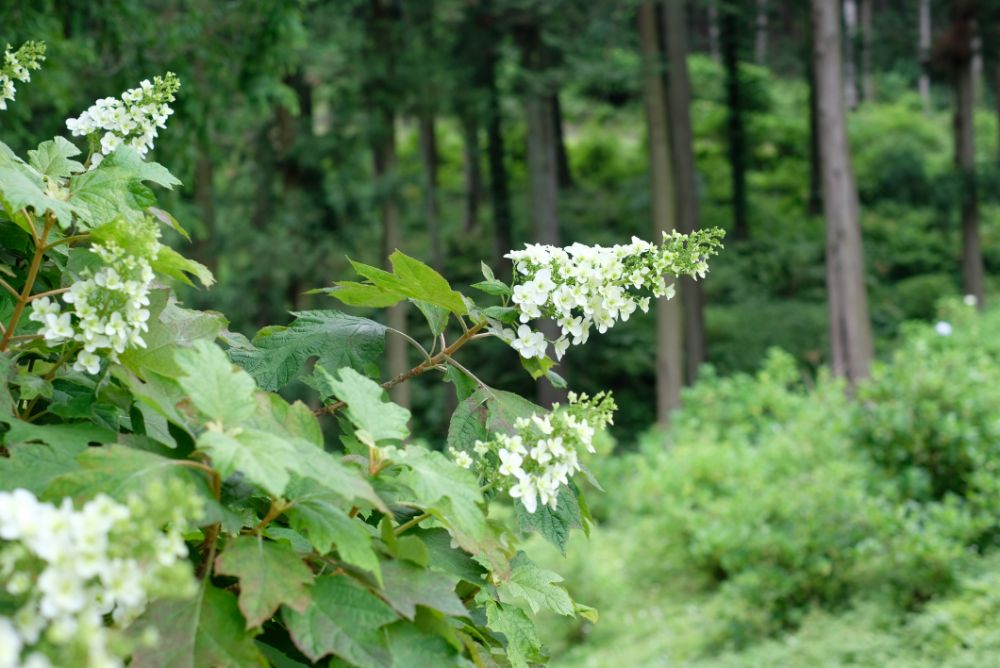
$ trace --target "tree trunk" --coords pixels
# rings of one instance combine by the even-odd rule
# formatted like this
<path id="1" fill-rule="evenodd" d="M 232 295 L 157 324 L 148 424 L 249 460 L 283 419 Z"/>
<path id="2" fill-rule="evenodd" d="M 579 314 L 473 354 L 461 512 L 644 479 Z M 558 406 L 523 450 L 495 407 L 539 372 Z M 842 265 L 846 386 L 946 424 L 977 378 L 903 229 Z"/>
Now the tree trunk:
<path id="1" fill-rule="evenodd" d="M 690 84 L 687 66 L 687 42 L 685 28 L 684 0 L 667 0 L 663 17 L 663 32 L 665 36 L 668 71 L 667 84 L 667 100 L 670 141 L 673 157 L 673 171 L 677 201 L 677 228 L 685 234 L 699 229 L 699 217 L 695 159 L 693 149 L 693 135 L 690 117 Z M 707 358 L 704 325 L 704 297 L 701 283 L 690 278 L 681 278 L 680 283 L 683 314 L 683 330 L 685 382 L 692 385 L 696 379 L 700 366 Z"/>
<path id="2" fill-rule="evenodd" d="M 931 10 L 931 0 L 920 0 L 918 22 L 919 26 L 918 45 L 921 70 L 919 81 L 919 93 L 923 103 L 925 115 L 929 115 L 931 111 L 930 82 L 931 48 L 932 35 Z"/>
<path id="3" fill-rule="evenodd" d="M 970 45 L 957 45 L 953 74 L 955 101 L 954 124 L 955 163 L 962 181 L 961 217 L 963 284 L 965 294 L 975 296 L 981 309 L 984 301 L 983 263 L 980 242 L 978 216 L 978 198 L 976 182 L 974 116 L 975 97 L 974 72 L 974 59 Z M 972 29 L 970 25 L 961 26 L 957 24 L 971 22 L 971 18 L 966 12 L 956 11 L 955 19 L 956 23 L 955 35 L 970 35 Z"/>
<path id="4" fill-rule="evenodd" d="M 759 65 L 766 67 L 768 38 L 768 0 L 757 0 L 756 5 L 755 40 L 754 48 L 755 62 Z"/>
<path id="5" fill-rule="evenodd" d="M 855 59 L 857 39 L 857 0 L 843 0 L 843 13 L 846 38 L 843 73 L 846 105 L 848 109 L 853 110 L 859 105 L 856 72 L 856 63 Z"/>
<path id="6" fill-rule="evenodd" d="M 487 147 L 490 176 L 490 192 L 495 245 L 495 263 L 504 279 L 510 278 L 511 268 L 510 262 L 503 256 L 513 248 L 512 230 L 513 226 L 509 189 L 509 177 L 506 166 L 500 98 L 497 81 L 497 55 L 495 51 L 491 55 L 490 62 L 486 70 L 487 78 L 486 87 L 488 96 Z"/>
<path id="7" fill-rule="evenodd" d="M 214 250 L 216 219 L 214 181 L 214 164 L 208 152 L 208 148 L 203 145 L 198 147 L 198 152 L 195 167 L 194 190 L 194 199 L 200 212 L 202 227 L 196 239 L 192 255 L 214 272 L 217 270 L 217 254 Z"/>
<path id="8" fill-rule="evenodd" d="M 817 91 L 815 69 L 815 59 L 813 45 L 812 21 L 808 20 L 809 32 L 805 58 L 807 69 L 807 80 L 809 92 L 809 117 L 810 139 L 809 155 L 810 159 L 810 176 L 807 209 L 808 215 L 815 216 L 822 212 L 822 186 L 821 163 L 822 158 L 820 150 Z"/>
<path id="9" fill-rule="evenodd" d="M 712 59 L 716 62 L 721 62 L 720 41 L 719 14 L 717 0 L 708 0 L 708 6 L 707 10 L 708 24 L 709 48 Z"/>
<path id="10" fill-rule="evenodd" d="M 1000 160 L 1000 58 L 999 56 L 993 66 L 994 92 L 994 102 L 998 124 L 998 139 L 997 143 L 998 155 L 998 160 Z"/>
<path id="11" fill-rule="evenodd" d="M 738 6 L 728 6 L 723 12 L 721 19 L 721 31 L 722 53 L 726 76 L 726 82 L 728 122 L 727 126 L 729 159 L 731 171 L 731 196 L 733 223 L 733 235 L 736 240 L 745 240 L 749 238 L 749 231 L 747 219 L 746 168 L 746 140 L 743 93 L 739 67 L 740 54 L 739 15 Z"/>
<path id="12" fill-rule="evenodd" d="M 871 57 L 872 43 L 872 24 L 873 0 L 860 0 L 860 24 L 861 28 L 860 51 L 860 58 L 862 99 L 867 102 L 874 102 L 875 92 L 874 75 L 872 71 Z"/>
<path id="13" fill-rule="evenodd" d="M 463 228 L 467 232 L 473 232 L 479 228 L 479 207 L 483 197 L 482 171 L 480 163 L 479 126 L 475 118 L 462 118 L 464 176 L 465 190 L 465 212 Z"/>
<path id="14" fill-rule="evenodd" d="M 654 4 L 648 0 L 639 4 L 637 20 L 643 68 L 645 106 L 650 162 L 650 178 L 654 239 L 660 239 L 663 233 L 676 229 L 676 223 L 670 140 L 666 106 L 666 92 L 663 85 L 662 68 L 663 60 L 659 45 L 657 18 Z M 660 299 L 656 305 L 657 336 L 656 353 L 656 403 L 658 423 L 663 426 L 668 424 L 671 411 L 680 406 L 680 389 L 682 385 L 681 310 L 677 300 Z"/>
<path id="15" fill-rule="evenodd" d="M 431 245 L 431 265 L 440 272 L 443 264 L 443 257 L 441 243 L 438 184 L 438 169 L 439 159 L 434 115 L 428 113 L 422 113 L 418 119 L 420 155 L 424 179 L 424 214 Z"/>
<path id="16" fill-rule="evenodd" d="M 552 94 L 551 104 L 553 111 L 553 118 L 556 140 L 557 156 L 558 178 L 559 187 L 564 190 L 572 188 L 573 182 L 565 140 L 563 117 L 559 93 L 558 91 Z"/>
<path id="17" fill-rule="evenodd" d="M 840 18 L 835 0 L 812 0 L 816 79 L 822 161 L 823 198 L 827 232 L 826 265 L 833 373 L 846 378 L 851 388 L 868 375 L 873 353 L 865 283 L 865 273 L 859 215 L 859 205 L 847 134 L 841 51 Z"/>
<path id="18" fill-rule="evenodd" d="M 382 191 L 382 200 L 380 206 L 382 226 L 382 256 L 386 262 L 389 255 L 401 245 L 401 234 L 400 213 L 397 190 L 393 182 L 396 177 L 397 165 L 395 118 L 390 112 L 380 119 L 381 126 L 374 150 L 374 169 L 377 183 Z M 386 350 L 387 372 L 389 377 L 394 377 L 409 369 L 407 356 L 406 341 L 400 336 L 389 333 L 386 340 Z M 387 309 L 387 326 L 401 332 L 406 332 L 406 301 Z M 390 398 L 396 403 L 406 408 L 410 405 L 409 383 L 400 383 L 390 389 Z"/>

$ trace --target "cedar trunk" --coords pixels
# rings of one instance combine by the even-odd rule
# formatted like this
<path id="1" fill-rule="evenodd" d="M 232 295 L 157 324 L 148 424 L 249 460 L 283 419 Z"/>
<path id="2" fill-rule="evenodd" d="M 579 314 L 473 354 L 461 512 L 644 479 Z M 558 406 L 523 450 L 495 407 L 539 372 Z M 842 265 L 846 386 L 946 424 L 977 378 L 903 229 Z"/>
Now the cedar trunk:
<path id="1" fill-rule="evenodd" d="M 846 378 L 851 387 L 868 375 L 873 352 L 866 293 L 858 198 L 848 143 L 842 67 L 839 3 L 834 0 L 812 0 L 817 100 L 824 205 L 827 232 L 826 265 L 833 370 L 835 374 Z"/>
<path id="2" fill-rule="evenodd" d="M 930 75 L 932 30 L 931 7 L 930 0 L 919 0 L 918 29 L 918 48 L 921 70 L 919 81 L 919 91 L 923 104 L 925 114 L 930 114 L 931 110 L 930 83 Z"/>
<path id="3" fill-rule="evenodd" d="M 418 120 L 420 153 L 424 180 L 424 214 L 431 246 L 431 264 L 438 271 L 442 271 L 443 259 L 441 243 L 438 184 L 438 167 L 439 161 L 436 132 L 436 126 L 434 116 L 429 113 L 423 113 Z"/>
<path id="4" fill-rule="evenodd" d="M 700 228 L 693 137 L 690 115 L 690 84 L 687 66 L 687 44 L 685 28 L 684 0 L 666 0 L 663 25 L 665 38 L 668 69 L 667 86 L 667 111 L 673 160 L 673 171 L 677 204 L 677 228 L 684 233 L 690 233 Z M 683 331 L 685 382 L 690 385 L 696 380 L 699 367 L 707 359 L 704 323 L 704 297 L 701 283 L 690 277 L 683 277 L 680 281 L 683 316 Z"/>
<path id="5" fill-rule="evenodd" d="M 660 239 L 663 232 L 674 231 L 676 224 L 670 141 L 666 105 L 666 96 L 661 71 L 663 60 L 659 45 L 656 11 L 652 2 L 647 1 L 640 4 L 638 10 L 638 29 L 643 62 L 644 95 L 650 159 L 650 178 L 654 239 Z M 660 299 L 656 305 L 657 336 L 656 351 L 656 403 L 658 424 L 665 426 L 669 422 L 670 412 L 679 406 L 682 378 L 680 305 L 677 300 Z"/>

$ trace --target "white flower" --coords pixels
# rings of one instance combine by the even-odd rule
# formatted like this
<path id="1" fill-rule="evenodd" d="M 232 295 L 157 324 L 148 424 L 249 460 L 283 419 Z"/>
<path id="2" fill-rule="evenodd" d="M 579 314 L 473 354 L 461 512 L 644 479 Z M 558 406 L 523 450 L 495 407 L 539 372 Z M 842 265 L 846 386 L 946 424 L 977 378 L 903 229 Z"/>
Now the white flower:
<path id="1" fill-rule="evenodd" d="M 501 475 L 512 477 L 520 477 L 523 473 L 522 468 L 523 458 L 520 454 L 504 449 L 499 449 L 498 456 L 501 463 L 499 469 Z"/>
<path id="2" fill-rule="evenodd" d="M 459 451 L 454 457 L 454 460 L 457 465 L 465 469 L 469 469 L 472 465 L 473 461 L 471 457 L 468 453 L 463 451 Z"/>
<path id="3" fill-rule="evenodd" d="M 537 492 L 533 483 L 529 478 L 525 477 L 518 481 L 515 485 L 510 488 L 509 493 L 511 497 L 519 499 L 527 511 L 533 514 L 537 508 Z"/>
<path id="4" fill-rule="evenodd" d="M 522 323 L 517 330 L 517 338 L 511 343 L 511 347 L 518 351 L 521 356 L 527 359 L 536 357 L 541 358 L 545 357 L 547 347 L 547 343 L 542 332 L 536 332 L 526 325 Z"/>
<path id="5" fill-rule="evenodd" d="M 0 616 L 0 668 L 17 668 L 20 664 L 20 654 L 22 647 L 22 642 L 20 636 L 8 618 Z"/>
<path id="6" fill-rule="evenodd" d="M 945 321 L 938 321 L 935 326 L 935 330 L 937 334 L 944 337 L 949 336 L 953 333 L 953 327 L 949 322 Z"/>
<path id="7" fill-rule="evenodd" d="M 100 372 L 101 364 L 101 360 L 95 353 L 84 350 L 79 353 L 73 366 L 74 370 L 88 373 L 94 376 Z"/>

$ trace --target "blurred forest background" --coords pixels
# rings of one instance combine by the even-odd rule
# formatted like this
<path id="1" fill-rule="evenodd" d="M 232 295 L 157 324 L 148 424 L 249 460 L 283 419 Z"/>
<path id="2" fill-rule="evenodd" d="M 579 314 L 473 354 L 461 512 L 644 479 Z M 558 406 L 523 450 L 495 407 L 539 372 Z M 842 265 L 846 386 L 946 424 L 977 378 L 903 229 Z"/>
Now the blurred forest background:
<path id="1" fill-rule="evenodd" d="M 1000 539 L 997 315 L 987 309 L 1000 265 L 1000 5 L 997 0 L 618 0 L 155 0 L 36 0 L 1 3 L 0 37 L 11 42 L 46 40 L 49 60 L 2 119 L 5 142 L 23 152 L 32 137 L 66 133 L 59 120 L 168 69 L 184 81 L 174 115 L 154 154 L 186 183 L 167 203 L 194 236 L 187 253 L 216 272 L 216 288 L 183 293 L 189 305 L 222 311 L 249 338 L 264 325 L 287 324 L 296 309 L 337 307 L 331 298 L 306 294 L 351 274 L 347 256 L 376 265 L 395 247 L 431 263 L 458 286 L 478 280 L 480 260 L 509 275 L 502 254 L 527 242 L 610 244 L 670 228 L 725 227 L 728 245 L 699 286 L 686 285 L 668 320 L 636 317 L 570 354 L 559 370 L 576 390 L 613 389 L 621 410 L 604 458 L 591 464 L 611 492 L 591 497 L 601 528 L 571 547 L 572 586 L 605 617 L 597 627 L 551 624 L 558 665 L 976 665 L 992 665 L 1000 645 L 1000 570 L 991 551 Z M 396 401 L 412 404 L 419 433 L 435 439 L 446 431 L 454 399 L 449 385 L 419 381 Z M 498 343 L 469 354 L 492 385 L 529 394 L 535 392 L 510 349 Z M 842 377 L 860 401 L 846 400 Z M 416 310 L 389 318 L 420 320 Z M 541 400 L 558 397 L 544 384 Z"/>

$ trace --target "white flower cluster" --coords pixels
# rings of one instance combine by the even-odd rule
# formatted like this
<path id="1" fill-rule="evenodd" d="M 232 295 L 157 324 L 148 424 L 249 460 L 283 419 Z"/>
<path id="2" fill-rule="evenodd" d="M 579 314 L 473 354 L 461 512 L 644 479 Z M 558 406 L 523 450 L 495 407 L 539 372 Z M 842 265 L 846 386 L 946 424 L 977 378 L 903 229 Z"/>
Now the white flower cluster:
<path id="1" fill-rule="evenodd" d="M 143 80 L 139 87 L 128 90 L 122 94 L 121 99 L 110 97 L 98 100 L 77 118 L 68 119 L 65 124 L 74 136 L 95 136 L 95 150 L 91 160 L 91 168 L 95 167 L 109 154 L 125 142 L 144 157 L 151 148 L 160 128 L 165 128 L 167 119 L 173 112 L 168 103 L 174 101 L 176 92 L 180 87 L 179 79 L 172 73 L 168 73 L 163 77 L 154 77 L 153 81 Z"/>
<path id="2" fill-rule="evenodd" d="M 665 276 L 675 277 L 685 274 L 702 278 L 708 270 L 707 257 L 714 251 L 715 237 L 706 235 L 707 244 L 701 248 L 702 238 L 685 245 L 689 238 L 676 234 L 669 236 L 664 233 L 664 244 L 659 246 L 634 237 L 631 243 L 609 247 L 575 244 L 565 248 L 530 243 L 524 250 L 509 252 L 505 257 L 512 259 L 518 278 L 511 299 L 519 314 L 520 325 L 517 330 L 494 328 L 493 332 L 509 344 L 525 358 L 544 358 L 549 342 L 541 332 L 533 330 L 527 323 L 543 316 L 555 320 L 560 329 L 560 336 L 552 342 L 556 356 L 559 360 L 570 346 L 587 342 L 592 327 L 602 334 L 619 321 L 626 321 L 637 309 L 647 313 L 652 298 L 673 297 L 675 288 L 665 281 Z"/>
<path id="3" fill-rule="evenodd" d="M 128 254 L 116 243 L 108 242 L 93 248 L 105 265 L 96 271 L 85 273 L 86 278 L 73 284 L 61 297 L 68 307 L 64 312 L 57 301 L 44 297 L 32 301 L 33 310 L 28 319 L 42 324 L 39 333 L 50 345 L 73 341 L 83 344 L 74 364 L 74 370 L 95 374 L 100 371 L 102 352 L 115 361 L 128 347 L 146 347 L 142 334 L 148 330 L 150 287 L 155 276 L 147 259 Z"/>
<path id="4" fill-rule="evenodd" d="M 581 448 L 594 453 L 593 439 L 596 432 L 611 423 L 616 406 L 610 395 L 601 393 L 592 398 L 570 392 L 568 407 L 554 406 L 551 414 L 517 418 L 514 424 L 515 434 L 495 433 L 489 441 L 476 441 L 473 449 L 478 458 L 480 476 L 491 479 L 498 488 L 507 490 L 511 497 L 519 500 L 529 513 L 535 513 L 540 503 L 556 510 L 560 486 L 569 484 L 570 477 L 581 470 L 578 453 Z M 451 450 L 455 463 L 469 469 L 476 463 L 468 452 Z"/>
<path id="5" fill-rule="evenodd" d="M 12 617 L 0 615 L 0 668 L 38 668 L 73 665 L 90 668 L 123 666 L 121 640 L 115 632 L 126 627 L 143 612 L 152 596 L 166 594 L 189 595 L 194 582 L 186 559 L 187 549 L 179 529 L 161 530 L 149 520 L 152 504 L 133 498 L 126 506 L 101 495 L 76 510 L 68 498 L 58 506 L 39 501 L 31 492 L 22 489 L 0 493 L 0 578 L 6 599 L 17 607 Z M 170 500 L 161 485 L 150 494 L 159 498 L 157 513 L 168 507 L 163 501 Z M 180 500 L 179 508 L 186 511 L 195 506 Z M 175 512 L 171 519 L 184 522 Z"/>
<path id="6" fill-rule="evenodd" d="M 0 110 L 5 110 L 7 101 L 13 101 L 17 92 L 13 81 L 30 82 L 30 69 L 40 69 L 40 63 L 44 60 L 45 44 L 37 42 L 28 42 L 14 52 L 10 45 L 6 45 L 3 61 L 0 65 Z"/>

